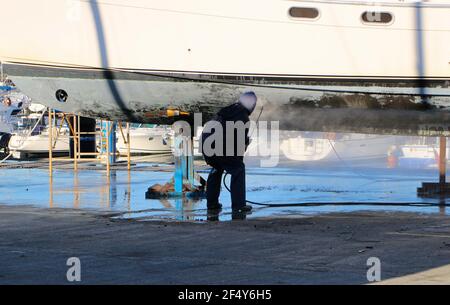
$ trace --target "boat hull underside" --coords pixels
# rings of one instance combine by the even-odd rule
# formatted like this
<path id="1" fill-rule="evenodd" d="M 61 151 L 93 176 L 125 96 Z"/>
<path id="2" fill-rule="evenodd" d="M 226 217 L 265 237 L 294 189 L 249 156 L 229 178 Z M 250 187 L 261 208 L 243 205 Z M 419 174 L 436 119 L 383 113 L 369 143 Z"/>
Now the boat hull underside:
<path id="1" fill-rule="evenodd" d="M 248 90 L 255 91 L 259 98 L 259 105 L 265 106 L 261 120 L 279 121 L 281 129 L 309 131 L 323 131 L 410 135 L 450 135 L 450 92 L 448 80 L 435 81 L 379 79 L 369 80 L 359 79 L 305 79 L 245 76 L 185 74 L 181 73 L 162 74 L 137 72 L 119 72 L 84 69 L 52 68 L 18 64 L 6 64 L 5 70 L 18 87 L 34 101 L 65 112 L 77 113 L 84 116 L 112 120 L 148 123 L 167 123 L 168 119 L 159 115 L 168 109 L 176 109 L 192 113 L 203 113 L 203 122 L 209 119 L 222 107 L 235 101 L 239 94 Z M 67 92 L 67 101 L 63 102 L 58 101 L 55 96 L 58 89 Z"/>

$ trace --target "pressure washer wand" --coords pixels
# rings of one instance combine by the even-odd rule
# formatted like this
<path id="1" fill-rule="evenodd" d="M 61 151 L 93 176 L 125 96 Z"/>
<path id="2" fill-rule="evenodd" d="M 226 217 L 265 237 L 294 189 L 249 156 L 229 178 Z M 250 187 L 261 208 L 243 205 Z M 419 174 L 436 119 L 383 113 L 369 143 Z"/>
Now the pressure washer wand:
<path id="1" fill-rule="evenodd" d="M 260 112 L 256 121 L 256 123 L 255 127 L 252 131 L 249 137 L 250 138 L 252 137 L 254 133 L 257 128 L 258 125 L 264 109 L 264 106 L 262 106 Z"/>

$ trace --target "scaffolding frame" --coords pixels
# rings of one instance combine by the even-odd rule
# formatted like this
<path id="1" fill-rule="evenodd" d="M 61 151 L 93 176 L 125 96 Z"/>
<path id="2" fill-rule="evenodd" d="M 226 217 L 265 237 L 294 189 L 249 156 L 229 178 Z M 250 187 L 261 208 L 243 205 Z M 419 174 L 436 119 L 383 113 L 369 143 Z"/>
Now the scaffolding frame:
<path id="1" fill-rule="evenodd" d="M 106 172 L 107 176 L 110 176 L 111 168 L 110 155 L 116 153 L 115 151 L 111 152 L 110 142 L 109 139 L 111 135 L 113 123 L 111 124 L 106 133 L 106 153 L 98 150 L 95 152 L 81 152 L 81 138 L 84 136 L 93 136 L 102 138 L 103 137 L 101 129 L 94 132 L 82 132 L 80 127 L 81 125 L 81 116 L 71 113 L 58 112 L 60 124 L 59 125 L 55 109 L 48 108 L 49 124 L 49 176 L 52 177 L 54 169 L 54 161 L 73 162 L 73 167 L 74 171 L 78 171 L 80 163 L 101 162 L 105 157 L 106 161 Z M 60 135 L 64 124 L 66 123 L 70 131 L 69 140 L 72 140 L 73 148 L 73 158 L 69 157 L 53 157 L 53 150 Z M 130 123 L 126 123 L 126 129 L 124 133 L 122 122 L 116 122 L 119 125 L 120 133 L 127 147 L 127 151 L 126 155 L 127 159 L 127 170 L 131 171 L 131 158 Z M 71 118 L 73 118 L 73 124 L 71 124 Z M 101 120 L 100 122 L 101 126 L 104 120 Z M 90 158 L 86 156 L 92 156 Z"/>

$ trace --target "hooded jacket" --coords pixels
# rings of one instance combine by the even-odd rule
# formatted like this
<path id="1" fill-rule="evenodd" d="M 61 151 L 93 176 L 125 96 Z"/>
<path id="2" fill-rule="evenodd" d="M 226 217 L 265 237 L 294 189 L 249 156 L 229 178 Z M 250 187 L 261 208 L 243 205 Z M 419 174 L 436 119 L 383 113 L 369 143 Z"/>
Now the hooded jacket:
<path id="1" fill-rule="evenodd" d="M 248 134 L 249 130 L 249 124 L 246 124 L 250 121 L 249 117 L 250 113 L 243 105 L 238 102 L 222 108 L 212 120 L 219 122 L 222 127 L 223 135 L 223 151 L 222 155 L 206 156 L 203 148 L 202 151 L 206 162 L 210 164 L 211 158 L 225 158 L 230 161 L 234 159 L 242 161 L 246 150 L 250 142 Z M 230 142 L 231 138 L 227 140 L 227 131 L 227 122 L 242 122 L 245 126 L 244 131 L 245 135 L 244 139 L 245 143 L 237 143 L 240 139 L 238 136 L 238 130 L 233 127 L 234 135 L 234 141 Z M 210 137 L 214 133 L 219 131 L 213 129 L 211 133 L 205 132 L 202 133 L 202 148 L 206 139 Z M 227 154 L 227 148 L 230 144 L 234 145 L 234 150 L 232 154 Z"/>

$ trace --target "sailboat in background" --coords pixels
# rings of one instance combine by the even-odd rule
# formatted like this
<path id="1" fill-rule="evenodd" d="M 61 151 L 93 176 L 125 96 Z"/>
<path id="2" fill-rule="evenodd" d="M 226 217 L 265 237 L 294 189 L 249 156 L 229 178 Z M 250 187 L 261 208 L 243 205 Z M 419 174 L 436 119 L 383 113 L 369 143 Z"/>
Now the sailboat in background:
<path id="1" fill-rule="evenodd" d="M 18 116 L 15 128 L 8 143 L 8 149 L 13 158 L 20 159 L 43 156 L 47 157 L 49 152 L 49 141 L 50 131 L 47 112 L 47 108 L 45 106 L 37 104 L 32 104 L 28 109 L 28 113 L 24 113 Z M 69 149 L 70 133 L 67 125 L 56 122 L 57 126 L 61 126 L 58 128 L 53 128 L 52 132 L 53 146 L 52 150 L 54 155 L 64 155 L 69 153 Z"/>

